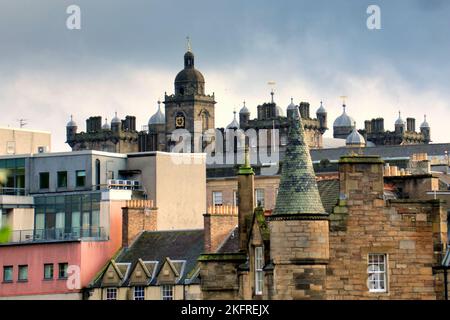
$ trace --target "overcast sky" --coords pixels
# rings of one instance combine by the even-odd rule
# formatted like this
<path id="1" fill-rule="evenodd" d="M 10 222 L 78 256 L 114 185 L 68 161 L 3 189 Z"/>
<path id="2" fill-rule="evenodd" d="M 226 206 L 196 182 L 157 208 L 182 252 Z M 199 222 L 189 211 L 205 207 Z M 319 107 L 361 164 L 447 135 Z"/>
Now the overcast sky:
<path id="1" fill-rule="evenodd" d="M 229 0 L 154 1 L 142 0 L 76 0 L 66 1 L 44 0 L 0 0 L 0 126 L 17 127 L 19 118 L 28 119 L 26 128 L 52 131 L 53 151 L 69 150 L 65 142 L 65 125 L 72 113 L 81 130 L 85 130 L 85 118 L 96 115 L 110 119 L 116 110 L 122 118 L 127 114 L 136 115 L 139 129 L 157 109 L 157 99 L 173 92 L 173 81 L 177 72 L 182 69 L 187 35 L 191 37 L 197 68 L 205 75 L 207 93 L 216 93 L 216 127 L 222 127 L 231 122 L 233 109 L 239 110 L 244 99 L 255 117 L 256 106 L 270 99 L 268 81 L 276 81 L 275 101 L 284 108 L 289 104 L 291 95 L 295 102 L 309 101 L 314 112 L 322 99 L 329 114 L 329 126 L 342 111 L 340 95 L 347 95 L 348 112 L 362 129 L 364 120 L 381 116 L 385 118 L 385 128 L 391 130 L 400 109 L 404 119 L 409 116 L 417 118 L 418 128 L 426 112 L 431 127 L 433 142 L 449 142 L 450 98 L 450 0 L 398 0 L 394 1 L 336 0 L 295 1 Z M 81 9 L 81 30 L 67 30 L 66 25 L 66 7 L 76 3 Z M 366 25 L 367 7 L 376 3 L 381 9 L 381 30 L 369 30 Z"/>

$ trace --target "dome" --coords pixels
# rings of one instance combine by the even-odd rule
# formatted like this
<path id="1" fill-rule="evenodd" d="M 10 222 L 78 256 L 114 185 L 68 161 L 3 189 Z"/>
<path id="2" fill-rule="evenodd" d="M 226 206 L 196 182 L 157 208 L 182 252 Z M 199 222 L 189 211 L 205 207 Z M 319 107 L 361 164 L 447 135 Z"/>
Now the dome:
<path id="1" fill-rule="evenodd" d="M 245 100 L 243 103 L 243 107 L 241 108 L 239 113 L 242 114 L 248 114 L 250 113 L 247 107 L 246 106 Z"/>
<path id="2" fill-rule="evenodd" d="M 188 94 L 197 94 L 204 95 L 204 88 L 205 80 L 201 72 L 194 68 L 194 55 L 189 49 L 184 56 L 184 69 L 177 74 L 175 78 L 175 93 L 183 95 Z"/>
<path id="3" fill-rule="evenodd" d="M 121 120 L 118 118 L 117 113 L 118 112 L 115 112 L 115 116 L 114 117 L 111 121 L 111 124 L 121 123 Z"/>
<path id="4" fill-rule="evenodd" d="M 148 125 L 163 124 L 165 124 L 165 116 L 163 112 L 161 110 L 160 103 L 162 102 L 158 101 L 158 108 L 157 112 L 153 115 L 151 117 L 149 120 Z"/>
<path id="5" fill-rule="evenodd" d="M 293 102 L 293 98 L 291 98 L 291 103 L 287 106 L 287 110 L 293 110 L 297 108 L 297 107 Z"/>
<path id="6" fill-rule="evenodd" d="M 75 121 L 73 121 L 73 117 L 71 114 L 70 119 L 70 121 L 68 122 L 66 126 L 69 127 L 77 127 L 77 125 Z"/>
<path id="7" fill-rule="evenodd" d="M 318 114 L 323 114 L 327 113 L 326 109 L 323 107 L 323 104 L 321 100 L 320 105 L 320 106 L 316 112 Z"/>
<path id="8" fill-rule="evenodd" d="M 110 126 L 107 121 L 107 118 L 105 118 L 105 122 L 102 126 L 102 129 L 105 130 L 110 130 Z"/>
<path id="9" fill-rule="evenodd" d="M 344 103 L 343 108 L 344 110 L 342 115 L 338 117 L 335 121 L 333 125 L 335 127 L 353 127 L 354 122 L 355 122 L 353 118 L 346 114 L 346 106 Z"/>
<path id="10" fill-rule="evenodd" d="M 197 82 L 204 83 L 205 81 L 203 76 L 201 72 L 194 68 L 185 68 L 178 73 L 175 79 L 175 83 Z"/>
<path id="11" fill-rule="evenodd" d="M 405 123 L 401 117 L 401 112 L 399 112 L 399 118 L 396 120 L 395 125 L 398 126 L 404 126 L 405 124 Z"/>
<path id="12" fill-rule="evenodd" d="M 430 126 L 428 122 L 427 123 L 426 115 L 424 115 L 424 121 L 421 125 L 420 128 L 430 128 Z"/>
<path id="13" fill-rule="evenodd" d="M 281 106 L 276 105 L 276 116 L 283 116 L 284 111 L 283 108 L 279 107 Z"/>
<path id="14" fill-rule="evenodd" d="M 239 124 L 236 119 L 236 111 L 232 112 L 234 113 L 234 117 L 232 122 L 225 128 L 227 129 L 237 129 L 239 128 Z"/>
<path id="15" fill-rule="evenodd" d="M 346 145 L 349 146 L 362 146 L 366 144 L 364 137 L 358 132 L 355 125 L 353 130 L 347 138 L 346 141 Z"/>

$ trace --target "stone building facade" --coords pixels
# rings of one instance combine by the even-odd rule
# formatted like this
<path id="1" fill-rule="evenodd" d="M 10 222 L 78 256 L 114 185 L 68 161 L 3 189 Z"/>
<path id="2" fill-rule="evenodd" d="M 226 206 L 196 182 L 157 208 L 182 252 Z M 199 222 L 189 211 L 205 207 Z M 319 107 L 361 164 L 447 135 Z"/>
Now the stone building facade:
<path id="1" fill-rule="evenodd" d="M 273 211 L 266 211 L 259 207 L 255 209 L 239 208 L 239 227 L 232 230 L 217 249 L 200 257 L 200 273 L 202 293 L 205 299 L 444 299 L 443 275 L 441 269 L 442 259 L 447 251 L 447 214 L 441 200 L 386 198 L 384 192 L 383 162 L 379 157 L 355 155 L 342 157 L 339 163 L 339 191 L 331 208 L 325 205 L 319 193 L 302 127 L 294 122 L 290 134 L 276 203 Z M 256 207 L 252 183 L 246 183 L 247 190 L 238 189 L 239 204 L 251 202 Z M 238 179 L 254 179 L 247 166 L 245 175 L 240 174 Z"/>

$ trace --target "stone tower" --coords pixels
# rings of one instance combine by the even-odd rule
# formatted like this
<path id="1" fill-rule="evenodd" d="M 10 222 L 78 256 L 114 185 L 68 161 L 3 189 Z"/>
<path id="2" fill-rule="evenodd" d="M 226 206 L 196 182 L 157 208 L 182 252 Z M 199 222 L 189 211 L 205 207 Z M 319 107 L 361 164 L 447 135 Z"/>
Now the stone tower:
<path id="1" fill-rule="evenodd" d="M 270 253 L 274 268 L 274 299 L 326 299 L 326 272 L 329 256 L 329 226 L 328 215 L 325 211 L 319 194 L 316 179 L 305 136 L 302 121 L 297 113 L 296 117 L 290 118 L 291 122 L 286 152 L 282 167 L 281 179 L 275 208 L 270 220 Z"/>
<path id="2" fill-rule="evenodd" d="M 179 129 L 183 129 L 191 135 L 191 152 L 202 152 L 193 146 L 197 146 L 194 141 L 201 141 L 201 134 L 210 129 L 214 129 L 214 106 L 215 104 L 214 95 L 205 95 L 205 81 L 202 73 L 195 68 L 195 63 L 194 56 L 189 47 L 184 56 L 184 69 L 179 72 L 176 77 L 174 83 L 175 91 L 173 95 L 165 95 L 165 120 L 167 140 L 167 151 L 170 151 L 176 142 L 171 140 L 171 136 L 174 130 Z M 200 147 L 206 147 L 203 143 Z"/>
<path id="3" fill-rule="evenodd" d="M 424 138 L 424 142 L 427 144 L 429 144 L 431 141 L 431 131 L 430 126 L 427 121 L 426 115 L 424 115 L 424 121 L 421 125 L 420 127 L 420 131 L 422 134 Z"/>

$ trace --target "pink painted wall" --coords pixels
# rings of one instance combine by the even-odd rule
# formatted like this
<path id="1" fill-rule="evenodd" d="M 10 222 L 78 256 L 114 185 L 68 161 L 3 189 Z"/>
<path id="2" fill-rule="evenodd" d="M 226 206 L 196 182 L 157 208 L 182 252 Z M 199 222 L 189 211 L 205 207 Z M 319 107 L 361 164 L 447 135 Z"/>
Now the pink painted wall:
<path id="1" fill-rule="evenodd" d="M 80 266 L 81 288 L 85 287 L 92 281 L 94 277 L 102 268 L 114 255 L 120 248 L 122 240 L 122 212 L 121 208 L 125 203 L 122 201 L 111 201 L 109 206 L 110 216 L 110 241 L 74 242 L 18 245 L 4 246 L 0 246 L 0 297 L 23 295 L 56 294 L 76 292 L 80 292 L 80 290 L 69 290 L 67 287 L 67 281 L 62 279 L 58 279 L 58 263 L 65 263 Z M 13 265 L 13 283 L 3 283 L 3 266 Z M 54 263 L 54 280 L 44 280 L 44 263 Z M 18 282 L 18 265 L 28 265 L 28 282 Z"/>
<path id="2" fill-rule="evenodd" d="M 106 242 L 83 242 L 81 245 L 81 279 L 82 287 L 86 286 L 92 281 L 95 276 L 109 261 L 118 251 L 120 249 L 122 241 L 122 208 L 126 203 L 123 201 L 111 201 L 109 206 L 110 214 L 110 241 Z"/>
<path id="3" fill-rule="evenodd" d="M 58 279 L 58 263 L 67 263 L 70 265 L 79 265 L 81 258 L 80 242 L 71 242 L 69 243 L 35 244 L 29 245 L 16 245 L 0 247 L 0 271 L 1 275 L 0 284 L 0 296 L 29 295 L 40 294 L 47 293 L 45 294 L 67 293 L 72 291 L 67 289 L 66 280 Z M 3 283 L 3 266 L 13 265 L 13 283 Z M 44 263 L 54 263 L 54 280 L 44 280 Z M 28 265 L 28 282 L 18 282 L 18 265 Z M 79 291 L 75 289 L 73 292 Z"/>

